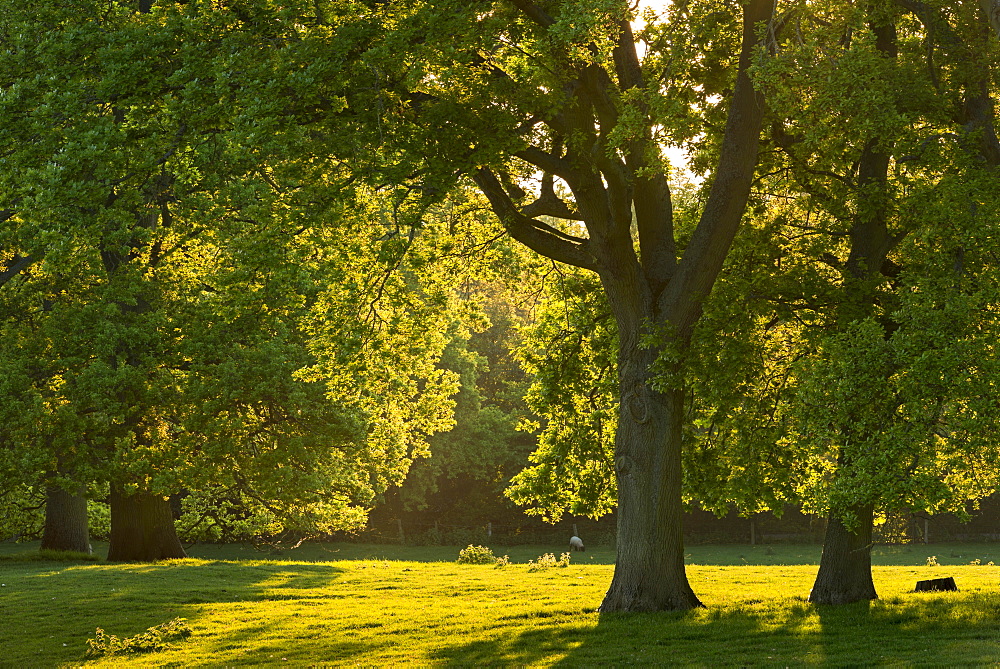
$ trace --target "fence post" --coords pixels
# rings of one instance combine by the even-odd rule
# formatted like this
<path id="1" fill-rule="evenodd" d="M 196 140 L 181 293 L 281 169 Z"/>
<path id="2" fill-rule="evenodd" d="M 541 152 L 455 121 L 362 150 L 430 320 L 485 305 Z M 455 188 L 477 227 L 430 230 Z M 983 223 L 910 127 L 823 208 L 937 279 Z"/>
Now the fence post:
<path id="1" fill-rule="evenodd" d="M 751 517 L 750 523 L 750 527 L 751 545 L 756 545 L 756 535 L 755 522 Z"/>
<path id="2" fill-rule="evenodd" d="M 398 535 L 399 540 L 401 544 L 405 542 L 405 538 L 401 519 L 397 519 Z"/>
<path id="3" fill-rule="evenodd" d="M 487 526 L 487 536 L 488 538 L 492 537 L 492 523 L 488 521 Z"/>
<path id="4" fill-rule="evenodd" d="M 925 518 L 924 523 L 923 543 L 928 545 L 929 523 L 929 519 Z"/>

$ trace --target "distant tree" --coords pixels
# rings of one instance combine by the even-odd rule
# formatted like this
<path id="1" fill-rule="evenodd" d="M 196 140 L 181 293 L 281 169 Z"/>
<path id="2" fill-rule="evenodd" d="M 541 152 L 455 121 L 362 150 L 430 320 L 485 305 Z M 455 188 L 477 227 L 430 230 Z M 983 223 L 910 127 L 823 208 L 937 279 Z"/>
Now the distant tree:
<path id="1" fill-rule="evenodd" d="M 520 339 L 516 327 L 525 317 L 510 300 L 522 297 L 495 284 L 465 288 L 467 298 L 484 300 L 479 308 L 488 321 L 475 328 L 478 332 L 455 330 L 441 360 L 441 365 L 459 375 L 460 388 L 455 397 L 455 424 L 453 429 L 430 437 L 430 456 L 415 463 L 398 494 L 402 510 L 428 512 L 453 524 L 468 525 L 503 518 L 511 512 L 503 491 L 510 479 L 522 466 L 534 444 L 533 435 L 519 430 L 520 421 L 528 414 L 522 398 L 527 380 L 510 353 Z"/>
<path id="2" fill-rule="evenodd" d="M 992 345 L 999 333 L 993 235 L 1000 192 L 989 155 L 997 149 L 993 120 L 984 116 L 986 85 L 978 59 L 954 60 L 922 44 L 955 37 L 944 24 L 915 23 L 904 14 L 872 6 L 853 16 L 848 11 L 815 35 L 836 58 L 821 56 L 814 46 L 790 47 L 774 62 L 782 91 L 810 90 L 809 96 L 775 94 L 787 116 L 771 133 L 802 196 L 797 215 L 781 218 L 790 253 L 805 253 L 826 268 L 785 302 L 798 302 L 797 317 L 802 325 L 802 359 L 793 369 L 793 405 L 785 416 L 794 461 L 807 466 L 797 486 L 808 508 L 830 514 L 823 556 L 810 600 L 819 603 L 841 603 L 876 597 L 870 561 L 873 518 L 888 510 L 963 512 L 965 502 L 983 497 L 996 488 L 997 445 L 992 438 L 998 417 L 989 400 L 998 369 Z M 900 8 L 939 16 L 926 5 L 899 2 Z M 975 24 L 981 20 L 960 9 L 955 19 Z"/>
<path id="3" fill-rule="evenodd" d="M 332 194 L 340 174 L 335 163 L 309 164 L 296 124 L 272 125 L 266 138 L 251 142 L 246 134 L 259 132 L 257 118 L 218 100 L 207 106 L 174 95 L 181 83 L 195 90 L 213 76 L 176 23 L 118 5 L 107 8 L 84 2 L 36 11 L 5 5 L 0 30 L 10 47 L 0 58 L 8 82 L 0 114 L 18 122 L 2 123 L 0 138 L 7 163 L 0 181 L 0 199 L 8 205 L 0 246 L 6 268 L 0 290 L 2 465 L 35 484 L 38 472 L 58 475 L 66 484 L 111 483 L 111 560 L 146 560 L 183 556 L 166 496 L 180 489 L 222 485 L 235 487 L 283 517 L 287 525 L 319 531 L 358 525 L 375 494 L 401 479 L 412 460 L 426 451 L 425 436 L 448 425 L 453 377 L 434 366 L 445 342 L 434 322 L 446 311 L 434 278 L 411 263 L 416 245 L 394 197 L 372 191 Z M 192 24 L 208 42 L 225 38 L 211 12 Z M 263 46 L 235 36 L 226 56 L 253 59 Z M 53 79 L 42 85 L 39 72 L 52 72 Z"/>

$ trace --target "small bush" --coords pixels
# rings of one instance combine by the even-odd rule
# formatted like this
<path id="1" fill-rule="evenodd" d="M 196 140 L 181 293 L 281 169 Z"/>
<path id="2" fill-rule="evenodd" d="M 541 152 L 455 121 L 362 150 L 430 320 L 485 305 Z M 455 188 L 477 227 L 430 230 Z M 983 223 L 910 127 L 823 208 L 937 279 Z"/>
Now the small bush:
<path id="1" fill-rule="evenodd" d="M 160 651 L 170 647 L 170 642 L 187 638 L 192 632 L 184 618 L 176 618 L 168 622 L 149 628 L 144 632 L 129 638 L 121 639 L 113 635 L 106 635 L 103 629 L 97 627 L 96 638 L 87 640 L 88 647 L 85 656 L 88 660 L 107 656 L 124 655 Z"/>
<path id="2" fill-rule="evenodd" d="M 467 548 L 461 550 L 457 562 L 461 564 L 492 564 L 499 569 L 511 564 L 508 554 L 501 557 L 495 557 L 490 548 L 482 546 L 475 546 L 470 544 Z"/>
<path id="3" fill-rule="evenodd" d="M 570 553 L 564 551 L 558 561 L 552 553 L 547 553 L 539 557 L 537 562 L 529 560 L 529 571 L 532 572 L 555 567 L 568 567 L 570 563 Z"/>
<path id="4" fill-rule="evenodd" d="M 939 564 L 936 556 L 928 556 L 926 560 L 926 566 L 932 567 L 935 566 L 939 566 Z"/>
<path id="5" fill-rule="evenodd" d="M 457 562 L 460 564 L 495 564 L 497 560 L 490 548 L 482 546 L 474 546 L 470 545 L 460 551 Z"/>

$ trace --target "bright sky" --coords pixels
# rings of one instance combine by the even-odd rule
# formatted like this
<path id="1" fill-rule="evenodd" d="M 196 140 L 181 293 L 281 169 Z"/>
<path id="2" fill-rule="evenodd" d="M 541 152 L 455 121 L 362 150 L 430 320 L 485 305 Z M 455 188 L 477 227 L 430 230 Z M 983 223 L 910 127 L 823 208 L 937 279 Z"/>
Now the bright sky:
<path id="1" fill-rule="evenodd" d="M 687 159 L 686 153 L 681 149 L 677 147 L 666 147 L 666 153 L 670 162 L 672 167 L 677 170 L 686 171 Z M 663 12 L 667 6 L 671 5 L 670 0 L 639 0 L 638 11 L 640 17 L 644 9 L 650 8 L 659 13 Z M 640 41 L 637 45 L 637 49 L 640 59 L 645 55 L 645 44 Z M 633 30 L 637 30 L 642 22 L 632 22 Z M 693 176 L 689 174 L 689 179 Z"/>

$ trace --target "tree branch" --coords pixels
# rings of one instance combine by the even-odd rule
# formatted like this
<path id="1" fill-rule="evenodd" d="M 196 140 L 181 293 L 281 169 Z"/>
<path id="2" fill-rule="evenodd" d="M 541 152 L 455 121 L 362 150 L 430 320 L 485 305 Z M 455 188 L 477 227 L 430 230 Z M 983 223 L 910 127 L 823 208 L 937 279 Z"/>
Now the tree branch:
<path id="1" fill-rule="evenodd" d="M 553 193 L 547 193 L 543 191 L 542 195 L 536 200 L 530 204 L 525 206 L 521 209 L 521 213 L 530 218 L 534 218 L 538 216 L 549 216 L 562 219 L 571 220 L 583 220 L 582 216 L 574 210 L 564 201 Z"/>
<path id="2" fill-rule="evenodd" d="M 20 256 L 15 255 L 13 259 L 7 261 L 5 270 L 0 273 L 0 287 L 8 281 L 32 264 L 40 257 L 36 255 Z"/>
<path id="3" fill-rule="evenodd" d="M 554 24 L 555 20 L 539 7 L 528 0 L 510 0 L 511 4 L 519 9 L 534 22 L 539 25 L 546 28 Z"/>
<path id="4" fill-rule="evenodd" d="M 641 67 L 635 47 L 635 41 L 630 22 L 624 19 L 620 25 L 619 38 L 618 43 L 613 51 L 613 56 L 620 87 L 623 91 L 632 88 L 643 88 L 644 84 Z"/>
<path id="5" fill-rule="evenodd" d="M 570 183 L 578 180 L 579 175 L 573 168 L 568 161 L 536 147 L 531 146 L 523 150 L 514 153 L 515 156 L 536 167 L 544 172 L 558 176 Z"/>
<path id="6" fill-rule="evenodd" d="M 475 182 L 490 202 L 494 211 L 512 237 L 543 256 L 567 264 L 596 271 L 597 264 L 594 258 L 588 250 L 589 240 L 565 234 L 543 223 L 523 214 L 511 200 L 493 172 L 486 168 L 480 168 L 473 176 Z"/>
<path id="7" fill-rule="evenodd" d="M 755 90 L 748 73 L 754 54 L 762 39 L 757 36 L 757 25 L 772 21 L 774 4 L 772 0 L 750 0 L 743 9 L 743 32 L 738 74 L 729 109 L 716 174 L 701 218 L 676 272 L 659 298 L 659 307 L 664 310 L 682 338 L 688 338 L 702 310 L 702 302 L 710 292 L 732 243 L 745 210 L 756 165 L 765 106 L 763 94 Z"/>

